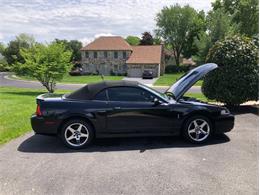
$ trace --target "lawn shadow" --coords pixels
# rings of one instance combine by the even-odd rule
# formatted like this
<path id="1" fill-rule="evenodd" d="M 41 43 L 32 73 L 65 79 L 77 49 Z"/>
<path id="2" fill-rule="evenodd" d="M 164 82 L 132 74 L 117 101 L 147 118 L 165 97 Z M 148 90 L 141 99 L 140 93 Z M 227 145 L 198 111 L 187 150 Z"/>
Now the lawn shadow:
<path id="1" fill-rule="evenodd" d="M 48 93 L 45 91 L 40 92 L 38 91 L 39 92 L 31 91 L 26 91 L 18 92 L 12 91 L 14 92 L 10 91 L 12 92 L 0 92 L 3 94 L 17 95 L 28 96 L 36 96 L 40 95 L 44 93 Z"/>
<path id="2" fill-rule="evenodd" d="M 200 147 L 204 147 L 208 145 L 212 145 L 225 143 L 230 141 L 229 137 L 225 134 L 216 135 L 216 136 L 205 144 L 201 145 L 197 145 L 189 143 L 185 141 L 179 137 L 146 137 L 124 138 L 114 138 L 98 139 L 93 142 L 88 148 L 79 150 L 75 150 L 69 149 L 56 137 L 38 135 L 34 135 L 23 141 L 18 147 L 18 151 L 22 152 L 31 153 L 64 153 L 87 152 L 105 152 L 120 151 L 139 150 L 140 153 L 144 152 L 148 150 L 167 148 L 177 148 Z"/>
<path id="3" fill-rule="evenodd" d="M 48 93 L 48 91 L 23 91 L 19 92 L 12 91 L 8 92 L 2 92 L 0 93 L 14 95 L 30 96 L 35 96 L 35 97 L 39 95 Z M 65 93 L 54 93 L 54 95 L 62 95 Z"/>
<path id="4" fill-rule="evenodd" d="M 235 108 L 229 108 L 232 114 L 236 115 L 245 114 L 250 114 L 248 113 L 254 114 L 258 116 L 259 116 L 259 106 L 257 105 L 251 106 L 247 105 L 243 105 Z"/>

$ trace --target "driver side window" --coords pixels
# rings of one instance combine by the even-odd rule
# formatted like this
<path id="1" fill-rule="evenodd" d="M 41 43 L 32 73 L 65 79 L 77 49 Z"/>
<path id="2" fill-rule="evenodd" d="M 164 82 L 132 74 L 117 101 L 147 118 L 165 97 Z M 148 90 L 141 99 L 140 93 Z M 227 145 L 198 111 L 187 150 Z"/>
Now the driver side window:
<path id="1" fill-rule="evenodd" d="M 106 90 L 107 89 L 103 90 L 100 92 L 95 96 L 95 100 L 103 101 L 107 101 L 107 95 Z"/>
<path id="2" fill-rule="evenodd" d="M 154 95 L 147 91 L 134 87 L 113 87 L 108 89 L 108 96 L 110 101 L 119 101 L 138 102 L 151 102 L 155 99 Z"/>

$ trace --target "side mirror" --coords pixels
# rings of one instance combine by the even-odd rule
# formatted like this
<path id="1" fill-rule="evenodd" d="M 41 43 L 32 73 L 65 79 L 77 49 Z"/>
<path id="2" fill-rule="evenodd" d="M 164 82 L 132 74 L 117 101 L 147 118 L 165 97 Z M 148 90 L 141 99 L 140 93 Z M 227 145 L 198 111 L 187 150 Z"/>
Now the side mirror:
<path id="1" fill-rule="evenodd" d="M 154 105 L 156 106 L 161 104 L 160 100 L 159 100 L 156 98 L 154 98 L 153 101 Z"/>

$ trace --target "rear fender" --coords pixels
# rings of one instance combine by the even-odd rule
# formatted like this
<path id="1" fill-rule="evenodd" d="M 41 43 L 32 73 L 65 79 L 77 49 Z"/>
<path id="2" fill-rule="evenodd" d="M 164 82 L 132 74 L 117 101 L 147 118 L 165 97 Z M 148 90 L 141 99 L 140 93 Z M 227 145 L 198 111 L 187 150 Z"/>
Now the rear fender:
<path id="1" fill-rule="evenodd" d="M 95 127 L 92 121 L 91 122 L 91 118 L 90 118 L 85 115 L 81 114 L 76 114 L 78 115 L 72 115 L 68 116 L 62 120 L 58 128 L 58 133 L 59 135 L 62 129 L 62 126 L 67 122 L 71 120 L 77 119 L 78 120 L 83 120 L 87 122 L 92 127 L 95 133 Z"/>

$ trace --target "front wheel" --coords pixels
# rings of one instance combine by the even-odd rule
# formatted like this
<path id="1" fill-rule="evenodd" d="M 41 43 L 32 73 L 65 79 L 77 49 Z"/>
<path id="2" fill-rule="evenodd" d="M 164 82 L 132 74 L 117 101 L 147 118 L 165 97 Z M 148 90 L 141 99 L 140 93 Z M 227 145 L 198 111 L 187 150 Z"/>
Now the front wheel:
<path id="1" fill-rule="evenodd" d="M 190 118 L 185 122 L 183 132 L 184 137 L 189 141 L 197 144 L 204 143 L 209 140 L 213 132 L 212 125 L 209 119 L 203 116 L 201 116 L 197 115 L 199 116 L 194 116 Z"/>
<path id="2" fill-rule="evenodd" d="M 85 147 L 90 144 L 94 136 L 93 128 L 86 122 L 83 120 L 70 120 L 64 124 L 61 131 L 61 135 L 60 135 L 62 140 L 67 147 L 74 149 L 80 149 Z"/>

